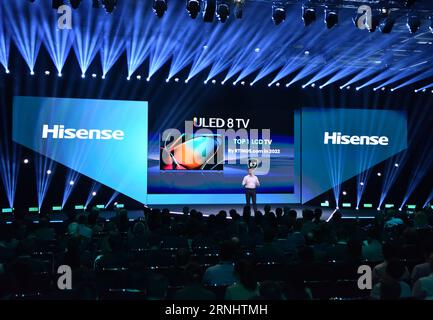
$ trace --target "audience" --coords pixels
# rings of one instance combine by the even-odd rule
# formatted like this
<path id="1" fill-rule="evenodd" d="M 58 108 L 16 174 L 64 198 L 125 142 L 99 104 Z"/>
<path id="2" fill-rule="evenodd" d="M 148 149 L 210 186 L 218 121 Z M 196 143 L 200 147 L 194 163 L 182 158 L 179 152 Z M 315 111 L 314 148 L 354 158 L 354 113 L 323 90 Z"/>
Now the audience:
<path id="1" fill-rule="evenodd" d="M 127 211 L 122 209 L 109 221 L 101 217 L 97 209 L 77 214 L 69 211 L 64 223 L 51 223 L 47 215 L 41 215 L 38 223 L 32 223 L 29 218 L 17 211 L 12 224 L 0 223 L 0 298 L 11 299 L 18 295 L 39 293 L 66 296 L 54 288 L 55 269 L 64 263 L 72 268 L 74 288 L 68 297 L 78 299 L 95 299 L 104 297 L 108 289 L 139 290 L 148 300 L 175 299 L 182 300 L 215 299 L 240 300 L 275 299 L 306 300 L 337 296 L 357 297 L 387 300 L 404 299 L 433 299 L 433 233 L 432 228 L 433 218 L 432 209 L 422 210 L 413 215 L 387 210 L 380 212 L 374 220 L 343 219 L 341 212 L 335 212 L 329 222 L 322 220 L 322 210 L 303 210 L 301 219 L 296 211 L 287 207 L 272 207 L 267 205 L 262 212 L 252 213 L 249 207 L 244 208 L 241 215 L 235 210 L 221 211 L 216 215 L 205 216 L 202 212 L 185 207 L 182 215 L 171 215 L 168 209 L 144 209 L 144 216 L 131 222 Z M 356 286 L 357 267 L 368 263 L 373 269 L 373 288 L 371 292 L 358 290 Z M 336 280 L 353 281 L 350 292 L 337 290 Z"/>

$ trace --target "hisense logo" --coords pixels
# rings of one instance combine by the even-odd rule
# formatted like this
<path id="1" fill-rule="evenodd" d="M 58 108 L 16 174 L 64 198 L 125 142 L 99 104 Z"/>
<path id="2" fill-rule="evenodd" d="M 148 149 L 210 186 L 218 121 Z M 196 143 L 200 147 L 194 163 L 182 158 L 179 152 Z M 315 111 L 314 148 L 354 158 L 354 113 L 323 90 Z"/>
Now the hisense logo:
<path id="1" fill-rule="evenodd" d="M 124 140 L 125 133 L 121 130 L 111 130 L 105 129 L 101 130 L 97 129 L 81 129 L 67 128 L 63 125 L 53 125 L 51 129 L 49 125 L 45 124 L 44 123 L 42 133 L 42 139 L 65 139 L 98 140 Z"/>
<path id="2" fill-rule="evenodd" d="M 324 144 L 329 144 L 327 143 L 342 145 L 381 145 L 385 146 L 389 144 L 389 139 L 385 136 L 358 136 L 354 135 L 352 136 L 348 135 L 344 135 L 340 132 L 332 132 L 332 134 L 325 132 L 324 135 Z"/>

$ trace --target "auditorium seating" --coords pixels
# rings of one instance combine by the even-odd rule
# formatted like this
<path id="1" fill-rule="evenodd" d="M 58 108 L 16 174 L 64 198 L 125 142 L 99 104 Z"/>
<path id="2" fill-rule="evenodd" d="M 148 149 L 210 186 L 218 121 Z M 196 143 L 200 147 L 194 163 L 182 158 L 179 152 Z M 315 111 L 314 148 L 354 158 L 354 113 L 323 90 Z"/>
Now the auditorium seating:
<path id="1" fill-rule="evenodd" d="M 177 233 L 170 234 L 170 229 L 164 228 L 163 235 L 159 219 L 148 223 L 152 227 L 140 245 L 130 246 L 128 242 L 131 237 L 130 231 L 135 223 L 143 223 L 138 221 L 131 221 L 127 231 L 116 231 L 112 224 L 109 230 L 104 230 L 106 223 L 101 222 L 100 227 L 103 231 L 94 232 L 91 239 L 73 238 L 56 225 L 56 239 L 33 241 L 31 255 L 16 261 L 14 250 L 3 250 L 1 258 L 7 272 L 8 265 L 19 262 L 25 273 L 28 267 L 34 270 L 25 275 L 17 273 L 10 277 L 3 274 L 0 278 L 0 295 L 14 300 L 57 299 L 84 299 L 121 300 L 148 299 L 147 291 L 150 279 L 158 274 L 167 280 L 166 299 L 173 299 L 178 290 L 188 285 L 188 278 L 185 269 L 188 263 L 196 263 L 199 267 L 200 273 L 204 274 L 207 268 L 219 264 L 221 239 L 230 239 L 233 251 L 233 261 L 244 260 L 253 265 L 257 283 L 273 281 L 283 288 L 290 286 L 309 288 L 313 299 L 323 300 L 336 299 L 366 299 L 370 295 L 368 290 L 359 290 L 357 286 L 358 270 L 359 265 L 367 265 L 373 268 L 384 261 L 370 261 L 362 258 L 360 254 L 353 256 L 341 254 L 341 248 L 345 249 L 345 245 L 339 245 L 338 251 L 334 248 L 327 253 L 326 242 L 305 238 L 305 243 L 293 250 L 284 235 L 289 233 L 290 226 L 278 228 L 278 238 L 269 243 L 269 237 L 263 238 L 263 231 L 270 227 L 266 222 L 267 218 L 275 222 L 272 217 L 263 217 L 260 222 L 254 222 L 254 233 L 237 236 L 230 227 L 230 221 L 215 223 L 210 219 L 188 216 L 174 217 L 172 224 L 178 223 Z M 424 262 L 423 253 L 417 245 L 412 243 L 404 243 L 399 246 L 398 258 L 411 271 L 415 265 Z M 74 264 L 74 281 L 79 282 L 71 292 L 60 292 L 57 288 L 57 267 L 65 262 Z M 190 229 L 187 234 L 180 225 L 187 223 L 189 219 L 197 219 L 202 227 L 208 224 L 205 231 Z M 227 286 L 214 286 L 206 285 L 205 289 L 213 292 L 218 299 L 224 299 Z M 358 228 L 361 235 L 368 224 L 358 225 L 348 222 L 350 228 Z M 421 239 L 427 243 L 433 233 L 423 230 Z M 321 245 L 320 252 L 315 250 L 317 244 Z M 261 250 L 260 260 L 256 254 L 257 250 Z M 117 240 L 116 246 L 112 247 L 113 238 Z M 335 231 L 338 232 L 342 225 L 338 224 Z M 224 235 L 225 229 L 230 230 L 229 235 Z M 75 249 L 80 255 L 73 255 Z M 335 253 L 339 253 L 334 257 L 328 255 Z M 78 248 L 72 245 L 78 243 Z M 258 241 L 251 239 L 263 239 Z"/>

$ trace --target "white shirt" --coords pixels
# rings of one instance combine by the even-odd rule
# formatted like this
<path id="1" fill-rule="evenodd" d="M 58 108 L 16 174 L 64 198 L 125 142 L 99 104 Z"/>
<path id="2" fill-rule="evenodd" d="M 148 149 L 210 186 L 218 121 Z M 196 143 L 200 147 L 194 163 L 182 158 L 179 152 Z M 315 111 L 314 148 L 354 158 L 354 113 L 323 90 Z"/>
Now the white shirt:
<path id="1" fill-rule="evenodd" d="M 243 179 L 242 185 L 246 188 L 249 189 L 254 189 L 258 186 L 260 185 L 258 178 L 254 175 L 250 176 L 251 175 L 246 175 Z"/>

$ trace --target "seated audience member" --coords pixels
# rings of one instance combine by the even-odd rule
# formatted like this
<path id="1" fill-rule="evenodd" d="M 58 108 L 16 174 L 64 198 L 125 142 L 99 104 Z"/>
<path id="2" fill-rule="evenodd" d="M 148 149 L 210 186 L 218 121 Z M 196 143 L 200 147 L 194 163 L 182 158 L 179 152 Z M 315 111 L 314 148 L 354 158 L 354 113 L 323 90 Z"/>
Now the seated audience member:
<path id="1" fill-rule="evenodd" d="M 326 221 L 322 220 L 322 216 L 323 212 L 321 208 L 316 208 L 314 211 L 314 216 L 313 223 L 316 224 L 321 224 L 325 222 Z"/>
<path id="2" fill-rule="evenodd" d="M 398 259 L 399 257 L 398 246 L 392 243 L 385 243 L 382 248 L 382 251 L 384 258 L 385 261 L 375 266 L 373 270 L 373 282 L 377 282 L 383 279 L 386 275 L 386 270 L 388 262 L 388 261 Z M 404 268 L 404 272 L 402 275 L 400 280 L 407 281 L 407 283 L 410 279 L 410 275 L 409 272 L 405 266 Z"/>
<path id="3" fill-rule="evenodd" d="M 147 247 L 148 245 L 148 239 L 149 235 L 148 230 L 146 226 L 143 222 L 139 221 L 134 224 L 132 231 L 128 236 L 128 245 L 130 249 L 142 249 Z"/>
<path id="4" fill-rule="evenodd" d="M 110 251 L 106 253 L 101 256 L 96 258 L 95 263 L 102 268 L 109 268 L 128 267 L 129 263 L 128 254 L 123 245 L 123 240 L 120 235 L 111 235 L 108 240 Z"/>
<path id="5" fill-rule="evenodd" d="M 282 300 L 284 299 L 280 285 L 277 282 L 273 281 L 263 281 L 259 286 L 259 295 L 256 297 L 252 299 L 256 300 Z"/>
<path id="6" fill-rule="evenodd" d="M 399 300 L 401 295 L 401 287 L 399 282 L 397 281 L 382 281 L 380 287 L 380 300 Z"/>
<path id="7" fill-rule="evenodd" d="M 165 300 L 167 296 L 168 286 L 168 282 L 167 278 L 159 274 L 151 274 L 148 279 L 146 292 L 147 294 L 147 300 Z"/>
<path id="8" fill-rule="evenodd" d="M 92 229 L 88 226 L 86 224 L 87 221 L 86 216 L 82 215 L 80 215 L 78 219 L 78 231 L 79 235 L 83 237 L 88 239 L 92 238 L 92 233 L 93 233 Z"/>
<path id="9" fill-rule="evenodd" d="M 302 225 L 302 221 L 298 220 L 297 219 L 294 223 L 294 225 L 293 232 L 289 233 L 287 237 L 287 247 L 286 252 L 293 254 L 297 252 L 298 248 L 299 248 L 305 245 L 305 238 L 303 234 L 301 233 Z M 290 210 L 293 211 L 295 210 Z"/>
<path id="10" fill-rule="evenodd" d="M 415 284 L 420 278 L 429 276 L 433 271 L 433 270 L 430 263 L 430 258 L 433 253 L 432 251 L 432 253 L 428 252 L 430 253 L 425 254 L 426 258 L 426 261 L 422 263 L 415 265 L 412 271 L 411 276 L 411 284 Z"/>
<path id="11" fill-rule="evenodd" d="M 385 273 L 382 277 L 382 280 L 378 283 L 373 286 L 371 293 L 371 298 L 376 299 L 380 299 L 382 290 L 387 290 L 392 288 L 392 283 L 397 283 L 400 288 L 400 293 L 398 297 L 399 299 L 406 298 L 411 298 L 412 294 L 410 287 L 407 283 L 401 280 L 402 277 L 407 270 L 403 263 L 398 260 L 394 259 L 387 262 Z M 385 282 L 386 289 L 381 289 Z"/>
<path id="12" fill-rule="evenodd" d="M 422 299 L 433 300 L 433 272 L 431 272 L 428 276 L 422 277 L 418 279 L 415 283 L 413 287 L 413 296 L 416 298 Z M 429 262 L 431 270 L 433 270 L 433 253 L 432 253 L 429 258 Z"/>
<path id="13" fill-rule="evenodd" d="M 377 228 L 371 228 L 368 232 L 367 239 L 363 242 L 362 247 L 362 255 L 363 259 L 370 261 L 383 261 L 382 247 L 382 243 L 379 241 L 379 237 Z"/>
<path id="14" fill-rule="evenodd" d="M 233 253 L 234 244 L 230 241 L 224 241 L 221 245 L 219 255 L 219 263 L 206 269 L 203 279 L 204 284 L 221 286 L 225 285 L 229 285 L 233 284 L 236 280 L 234 273 L 233 259 L 234 251 Z"/>
<path id="15" fill-rule="evenodd" d="M 54 228 L 51 227 L 49 222 L 49 218 L 45 216 L 44 216 L 39 219 L 39 224 L 37 229 L 35 230 L 34 235 L 36 241 L 46 241 L 53 240 L 56 238 L 56 234 Z"/>
<path id="16" fill-rule="evenodd" d="M 285 262 L 284 252 L 280 249 L 278 245 L 274 243 L 275 233 L 272 228 L 269 227 L 264 230 L 264 243 L 262 247 L 257 247 L 254 256 L 254 263 L 263 263 L 270 262 L 281 263 L 281 264 Z"/>
<path id="17" fill-rule="evenodd" d="M 174 300 L 215 300 L 215 294 L 212 292 L 204 288 L 202 284 L 202 273 L 201 269 L 199 265 L 195 263 L 189 263 L 185 268 L 184 274 L 187 284 L 185 287 L 179 290 L 175 293 Z"/>
<path id="18" fill-rule="evenodd" d="M 252 298 L 258 295 L 258 284 L 256 280 L 255 273 L 252 265 L 248 261 L 244 260 L 239 260 L 235 265 L 234 271 L 236 276 L 237 280 L 232 286 L 227 287 L 225 295 L 225 300 L 247 300 Z"/>

